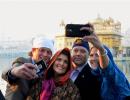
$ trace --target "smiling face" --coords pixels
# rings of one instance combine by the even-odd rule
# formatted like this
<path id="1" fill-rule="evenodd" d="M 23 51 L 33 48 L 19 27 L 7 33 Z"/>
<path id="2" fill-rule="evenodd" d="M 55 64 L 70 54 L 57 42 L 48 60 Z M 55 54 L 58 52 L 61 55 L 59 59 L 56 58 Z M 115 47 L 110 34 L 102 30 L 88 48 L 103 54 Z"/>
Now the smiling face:
<path id="1" fill-rule="evenodd" d="M 61 53 L 57 58 L 53 65 L 54 74 L 55 73 L 59 75 L 62 75 L 66 73 L 68 67 L 68 63 L 69 63 L 67 55 L 65 55 Z"/>
<path id="2" fill-rule="evenodd" d="M 83 47 L 81 46 L 77 46 L 73 48 L 72 51 L 72 59 L 74 63 L 78 66 L 81 66 L 85 64 L 88 59 L 89 55 L 88 51 Z"/>
<path id="3" fill-rule="evenodd" d="M 35 62 L 37 62 L 41 60 L 44 60 L 47 64 L 50 59 L 52 55 L 52 53 L 50 49 L 48 48 L 43 47 L 41 48 L 33 48 L 32 51 L 33 56 L 32 56 Z"/>
<path id="4" fill-rule="evenodd" d="M 94 47 L 93 46 L 90 52 L 90 63 L 93 68 L 95 68 L 99 66 L 99 59 L 98 50 Z"/>

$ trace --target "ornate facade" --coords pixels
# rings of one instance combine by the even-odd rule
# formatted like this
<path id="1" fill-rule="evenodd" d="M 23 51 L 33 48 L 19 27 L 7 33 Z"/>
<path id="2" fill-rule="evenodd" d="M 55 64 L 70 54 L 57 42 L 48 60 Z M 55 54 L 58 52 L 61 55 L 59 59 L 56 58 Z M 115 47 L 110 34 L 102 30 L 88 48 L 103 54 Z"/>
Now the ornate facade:
<path id="1" fill-rule="evenodd" d="M 89 22 L 92 23 L 94 25 L 95 31 L 99 37 L 99 38 L 103 44 L 107 45 L 112 51 L 115 56 L 118 53 L 121 46 L 121 23 L 119 22 L 115 22 L 112 18 L 104 19 L 103 19 L 98 16 L 97 18 Z M 65 33 L 64 29 L 65 27 L 65 23 L 64 25 L 62 20 L 62 25 L 59 27 L 62 27 L 62 33 L 63 31 L 62 35 L 57 35 L 56 37 L 55 46 L 57 50 L 65 47 L 71 48 L 73 43 L 76 38 L 66 37 L 65 38 Z"/>
<path id="2" fill-rule="evenodd" d="M 99 38 L 102 42 L 102 43 L 106 45 L 112 50 L 114 55 L 117 55 L 121 47 L 121 37 L 122 39 L 121 32 L 121 23 L 117 21 L 116 23 L 112 18 L 109 17 L 108 19 L 103 19 L 98 16 L 95 20 L 91 21 L 91 22 L 94 26 L 96 32 L 99 37 Z"/>
<path id="3" fill-rule="evenodd" d="M 76 38 L 66 37 L 64 36 L 66 35 L 62 35 L 60 36 L 56 36 L 55 42 L 55 46 L 56 50 L 63 49 L 61 48 L 67 47 L 71 49 L 74 41 L 75 41 Z"/>

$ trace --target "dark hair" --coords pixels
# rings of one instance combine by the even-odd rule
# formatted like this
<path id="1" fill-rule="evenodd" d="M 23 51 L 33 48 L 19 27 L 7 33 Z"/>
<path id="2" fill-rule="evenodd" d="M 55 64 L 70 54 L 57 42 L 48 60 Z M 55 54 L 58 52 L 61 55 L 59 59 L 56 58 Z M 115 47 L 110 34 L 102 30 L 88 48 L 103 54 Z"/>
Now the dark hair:
<path id="1" fill-rule="evenodd" d="M 49 69 L 47 74 L 45 78 L 48 79 L 52 78 L 53 75 L 54 77 L 54 71 L 52 67 L 54 65 L 52 64 L 50 69 Z"/>
<path id="2" fill-rule="evenodd" d="M 66 74 L 68 72 L 68 70 L 70 70 L 71 69 L 71 55 L 70 52 L 67 51 L 66 49 L 64 49 L 59 53 L 59 55 L 56 56 L 57 57 L 60 55 L 63 54 L 63 55 L 66 55 L 68 59 L 68 67 L 66 71 L 63 75 Z M 50 67 L 47 73 L 47 75 L 46 75 L 46 79 L 49 79 L 54 76 L 54 70 L 53 70 L 53 67 L 55 60 Z M 55 56 L 55 55 L 54 56 Z M 52 58 L 53 59 L 53 58 Z M 55 59 L 56 60 L 56 59 Z"/>
<path id="3" fill-rule="evenodd" d="M 70 70 L 71 61 L 69 60 L 71 60 L 71 56 L 70 52 L 68 52 L 65 50 L 64 50 L 60 53 L 66 55 L 68 58 L 68 67 L 66 71 L 66 73 L 69 69 Z"/>
<path id="4" fill-rule="evenodd" d="M 90 49 L 90 53 L 91 52 L 93 48 L 94 48 L 98 50 L 96 47 L 92 46 Z"/>
<path id="5" fill-rule="evenodd" d="M 32 51 L 33 51 L 38 48 L 32 48 L 32 49 L 29 53 L 28 51 L 28 56 L 32 57 L 33 56 Z"/>
<path id="6" fill-rule="evenodd" d="M 28 56 L 32 57 L 32 51 L 30 51 L 29 53 L 28 51 Z"/>

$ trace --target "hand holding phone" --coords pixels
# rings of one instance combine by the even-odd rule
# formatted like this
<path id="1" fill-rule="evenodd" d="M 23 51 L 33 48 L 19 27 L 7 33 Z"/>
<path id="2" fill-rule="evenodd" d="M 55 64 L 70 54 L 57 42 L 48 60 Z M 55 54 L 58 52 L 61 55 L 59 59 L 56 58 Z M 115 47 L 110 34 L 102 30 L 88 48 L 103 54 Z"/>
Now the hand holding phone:
<path id="1" fill-rule="evenodd" d="M 47 67 L 46 63 L 42 60 L 40 61 L 35 64 L 36 66 L 36 74 L 39 76 L 37 77 L 42 77 L 42 75 L 43 75 L 45 70 Z"/>

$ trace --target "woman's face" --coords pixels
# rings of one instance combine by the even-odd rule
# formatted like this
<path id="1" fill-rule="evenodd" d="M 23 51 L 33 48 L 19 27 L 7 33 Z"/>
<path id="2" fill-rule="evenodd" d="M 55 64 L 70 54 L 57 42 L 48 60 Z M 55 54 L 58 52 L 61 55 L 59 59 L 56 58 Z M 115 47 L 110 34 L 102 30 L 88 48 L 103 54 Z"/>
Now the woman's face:
<path id="1" fill-rule="evenodd" d="M 93 68 L 97 68 L 95 67 L 99 66 L 99 57 L 97 52 L 99 51 L 94 47 L 93 47 L 90 52 L 90 63 Z"/>
<path id="2" fill-rule="evenodd" d="M 60 54 L 57 58 L 53 65 L 54 74 L 55 73 L 59 75 L 61 75 L 65 73 L 68 67 L 68 61 L 69 63 L 68 58 L 66 55 L 62 54 Z"/>

